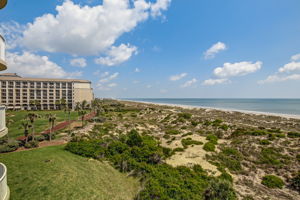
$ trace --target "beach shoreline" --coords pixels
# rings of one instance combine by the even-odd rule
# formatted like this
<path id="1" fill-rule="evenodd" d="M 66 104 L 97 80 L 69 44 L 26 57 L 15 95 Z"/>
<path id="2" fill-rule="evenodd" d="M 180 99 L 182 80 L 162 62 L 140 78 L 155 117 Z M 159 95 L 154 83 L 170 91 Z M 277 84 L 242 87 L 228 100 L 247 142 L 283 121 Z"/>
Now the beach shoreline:
<path id="1" fill-rule="evenodd" d="M 300 115 L 284 114 L 278 113 L 274 113 L 255 111 L 242 110 L 234 109 L 220 108 L 201 106 L 184 105 L 180 104 L 163 103 L 159 103 L 144 101 L 128 100 L 120 99 L 116 99 L 119 101 L 130 102 L 148 104 L 162 106 L 166 106 L 182 108 L 187 109 L 202 109 L 218 111 L 227 112 L 236 112 L 246 114 L 250 114 L 259 116 L 263 115 L 266 116 L 279 117 L 289 119 L 300 119 Z"/>

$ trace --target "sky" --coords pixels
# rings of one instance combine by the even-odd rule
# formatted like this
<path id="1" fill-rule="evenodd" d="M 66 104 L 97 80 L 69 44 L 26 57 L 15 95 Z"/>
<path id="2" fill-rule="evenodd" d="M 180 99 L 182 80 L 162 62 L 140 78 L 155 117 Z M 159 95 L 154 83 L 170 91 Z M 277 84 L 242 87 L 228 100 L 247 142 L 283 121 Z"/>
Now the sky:
<path id="1" fill-rule="evenodd" d="M 294 0 L 140 0 L 45 0 L 41 1 L 31 0 L 24 1 L 9 0 L 7 7 L 0 11 L 0 34 L 5 37 L 7 45 L 6 59 L 9 69 L 5 72 L 13 72 L 26 77 L 70 78 L 91 80 L 96 97 L 129 98 L 300 98 L 300 0 Z"/>

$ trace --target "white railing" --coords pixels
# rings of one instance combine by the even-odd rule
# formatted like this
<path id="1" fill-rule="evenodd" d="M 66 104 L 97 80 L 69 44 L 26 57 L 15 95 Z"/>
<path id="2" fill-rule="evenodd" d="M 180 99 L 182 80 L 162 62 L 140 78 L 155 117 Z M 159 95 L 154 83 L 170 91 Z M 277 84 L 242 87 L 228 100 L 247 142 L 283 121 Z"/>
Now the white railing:
<path id="1" fill-rule="evenodd" d="M 10 196 L 10 191 L 8 186 L 7 185 L 7 169 L 5 165 L 1 163 L 0 164 L 0 200 L 8 200 Z"/>

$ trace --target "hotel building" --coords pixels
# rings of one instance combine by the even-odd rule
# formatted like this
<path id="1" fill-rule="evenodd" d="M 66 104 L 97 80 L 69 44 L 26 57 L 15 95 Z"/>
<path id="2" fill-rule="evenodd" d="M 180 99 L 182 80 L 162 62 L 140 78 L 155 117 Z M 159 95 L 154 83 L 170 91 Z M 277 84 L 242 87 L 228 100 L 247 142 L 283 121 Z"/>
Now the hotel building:
<path id="1" fill-rule="evenodd" d="M 50 110 L 59 108 L 59 101 L 64 98 L 66 105 L 70 108 L 74 110 L 76 103 L 86 100 L 89 104 L 94 99 L 93 90 L 91 86 L 91 82 L 86 80 L 66 79 L 57 79 L 35 78 L 25 78 L 21 77 L 14 73 L 5 73 L 0 75 L 0 104 L 5 105 L 7 109 L 16 109 L 29 110 L 33 109 Z"/>

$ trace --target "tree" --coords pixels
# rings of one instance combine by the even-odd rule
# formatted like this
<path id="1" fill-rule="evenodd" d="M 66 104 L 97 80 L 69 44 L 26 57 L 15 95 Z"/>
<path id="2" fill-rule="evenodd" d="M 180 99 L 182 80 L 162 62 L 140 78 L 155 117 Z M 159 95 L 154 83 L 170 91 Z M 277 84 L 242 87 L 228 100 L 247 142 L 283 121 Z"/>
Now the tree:
<path id="1" fill-rule="evenodd" d="M 85 116 L 87 112 L 84 110 L 80 110 L 79 113 L 80 117 L 81 115 L 82 127 L 84 126 L 84 116 Z"/>
<path id="2" fill-rule="evenodd" d="M 81 105 L 81 109 L 84 110 L 87 108 L 88 104 L 86 100 L 82 101 Z"/>
<path id="3" fill-rule="evenodd" d="M 57 109 L 61 110 L 61 101 L 60 100 L 56 100 L 55 102 L 56 108 Z"/>
<path id="4" fill-rule="evenodd" d="M 29 129 L 31 127 L 30 123 L 27 119 L 23 119 L 21 122 L 21 125 L 24 130 L 24 132 L 23 132 L 25 137 L 26 137 L 25 143 L 26 145 L 28 141 Z"/>
<path id="5" fill-rule="evenodd" d="M 52 133 L 55 123 L 56 119 L 57 119 L 55 114 L 53 114 L 49 113 L 51 114 L 46 114 L 46 116 L 48 119 L 49 124 L 50 126 L 49 141 L 51 141 L 52 137 Z"/>
<path id="6" fill-rule="evenodd" d="M 40 108 L 41 102 L 38 100 L 34 100 L 35 109 L 38 110 L 36 109 Z"/>
<path id="7" fill-rule="evenodd" d="M 31 111 L 32 110 L 34 105 L 35 105 L 35 100 L 30 100 L 29 103 Z"/>
<path id="8" fill-rule="evenodd" d="M 39 118 L 39 115 L 38 115 L 34 113 L 30 113 L 27 115 L 27 119 L 30 121 L 32 130 L 32 138 L 33 142 L 35 139 L 34 135 L 35 135 L 34 127 L 34 123 L 37 118 Z"/>

